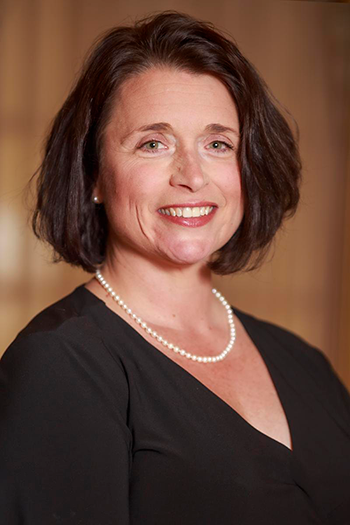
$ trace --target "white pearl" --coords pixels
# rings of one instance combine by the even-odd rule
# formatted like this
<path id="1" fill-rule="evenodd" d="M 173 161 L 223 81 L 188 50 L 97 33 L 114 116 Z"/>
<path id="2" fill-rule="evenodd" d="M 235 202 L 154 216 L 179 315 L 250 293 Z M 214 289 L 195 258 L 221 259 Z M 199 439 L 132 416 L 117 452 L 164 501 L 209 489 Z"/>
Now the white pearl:
<path id="1" fill-rule="evenodd" d="M 218 356 L 197 356 L 186 351 L 170 343 L 164 339 L 149 327 L 142 319 L 132 312 L 132 311 L 116 293 L 106 280 L 102 276 L 101 272 L 97 269 L 95 276 L 98 281 L 103 287 L 107 291 L 120 307 L 122 307 L 128 314 L 138 324 L 149 334 L 164 346 L 189 359 L 202 363 L 214 363 L 223 360 L 233 347 L 235 342 L 236 334 L 232 310 L 230 306 L 223 296 L 214 287 L 211 292 L 217 297 L 226 310 L 230 329 L 230 341 L 224 350 Z"/>

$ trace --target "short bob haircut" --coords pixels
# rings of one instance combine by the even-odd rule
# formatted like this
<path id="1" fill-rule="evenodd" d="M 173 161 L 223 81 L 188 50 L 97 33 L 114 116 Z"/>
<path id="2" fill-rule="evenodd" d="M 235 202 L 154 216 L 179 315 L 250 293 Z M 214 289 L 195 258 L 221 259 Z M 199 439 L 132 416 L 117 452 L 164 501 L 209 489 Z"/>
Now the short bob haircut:
<path id="1" fill-rule="evenodd" d="M 237 108 L 240 127 L 240 140 L 238 155 L 244 200 L 244 216 L 238 229 L 229 241 L 213 255 L 209 266 L 213 272 L 223 275 L 255 268 L 262 260 L 275 234 L 285 217 L 292 216 L 298 203 L 301 165 L 297 144 L 289 125 L 278 110 L 266 85 L 257 72 L 232 41 L 216 30 L 211 24 L 199 21 L 188 15 L 172 11 L 166 11 L 136 22 L 133 26 L 113 28 L 98 41 L 87 60 L 80 77 L 55 119 L 46 142 L 44 159 L 38 171 L 38 192 L 37 203 L 32 222 L 35 235 L 51 244 L 55 253 L 55 261 L 63 260 L 93 273 L 105 259 L 109 223 L 103 206 L 92 203 L 92 194 L 99 171 L 101 147 L 104 129 L 108 121 L 113 105 L 118 103 L 118 90 L 127 79 L 154 67 L 168 67 L 196 74 L 210 74 L 224 84 L 230 93 Z"/>

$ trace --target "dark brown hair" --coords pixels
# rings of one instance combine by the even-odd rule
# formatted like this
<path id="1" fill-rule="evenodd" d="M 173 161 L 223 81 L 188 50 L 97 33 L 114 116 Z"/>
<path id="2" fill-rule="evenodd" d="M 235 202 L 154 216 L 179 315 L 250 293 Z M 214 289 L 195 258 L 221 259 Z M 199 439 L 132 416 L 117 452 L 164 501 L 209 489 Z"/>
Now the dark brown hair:
<path id="1" fill-rule="evenodd" d="M 236 233 L 213 257 L 210 267 L 216 273 L 224 275 L 243 269 L 252 269 L 260 263 L 284 218 L 294 213 L 299 199 L 299 184 L 301 165 L 297 145 L 289 126 L 273 101 L 273 97 L 253 66 L 244 58 L 235 44 L 219 32 L 210 24 L 199 21 L 185 14 L 167 11 L 139 21 L 131 27 L 116 27 L 102 37 L 92 51 L 74 88 L 56 117 L 46 143 L 44 160 L 39 170 L 37 206 L 33 216 L 33 228 L 36 235 L 50 243 L 56 252 L 55 260 L 63 260 L 93 273 L 105 258 L 108 229 L 108 223 L 103 205 L 95 205 L 92 201 L 92 194 L 99 168 L 102 134 L 109 117 L 112 104 L 118 103 L 117 94 L 122 82 L 154 66 L 166 66 L 199 74 L 210 74 L 222 82 L 230 92 L 237 108 L 240 125 L 240 143 L 238 153 L 244 198 L 244 217 Z"/>

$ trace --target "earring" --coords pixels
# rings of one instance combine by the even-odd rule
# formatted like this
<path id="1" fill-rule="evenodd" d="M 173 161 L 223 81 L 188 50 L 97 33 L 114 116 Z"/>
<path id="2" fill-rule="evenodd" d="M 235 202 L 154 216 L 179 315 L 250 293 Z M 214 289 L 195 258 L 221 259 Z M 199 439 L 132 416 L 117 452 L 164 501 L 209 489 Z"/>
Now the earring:
<path id="1" fill-rule="evenodd" d="M 92 199 L 95 204 L 99 204 L 99 199 L 96 195 L 92 197 L 94 198 Z"/>

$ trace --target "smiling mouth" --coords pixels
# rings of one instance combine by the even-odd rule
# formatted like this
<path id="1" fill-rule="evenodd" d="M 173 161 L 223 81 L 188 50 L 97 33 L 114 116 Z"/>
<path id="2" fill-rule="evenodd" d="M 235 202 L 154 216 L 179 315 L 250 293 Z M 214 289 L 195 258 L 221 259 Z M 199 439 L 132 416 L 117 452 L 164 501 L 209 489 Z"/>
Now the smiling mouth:
<path id="1" fill-rule="evenodd" d="M 200 207 L 171 207 L 161 208 L 157 211 L 162 214 L 174 217 L 193 218 L 203 217 L 208 215 L 214 210 L 215 206 L 204 206 Z"/>

